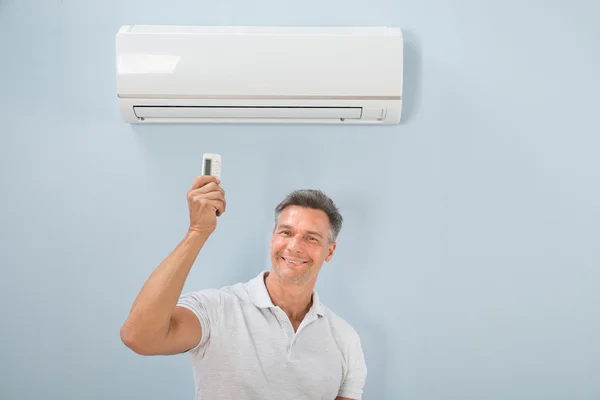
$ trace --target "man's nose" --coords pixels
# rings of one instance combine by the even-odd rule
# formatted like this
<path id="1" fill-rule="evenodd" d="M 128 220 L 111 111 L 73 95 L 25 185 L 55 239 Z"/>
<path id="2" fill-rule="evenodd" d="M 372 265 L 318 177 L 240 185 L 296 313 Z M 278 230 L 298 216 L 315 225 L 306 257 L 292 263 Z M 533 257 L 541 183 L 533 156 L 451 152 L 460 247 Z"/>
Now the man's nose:
<path id="1" fill-rule="evenodd" d="M 302 250 L 302 242 L 300 237 L 297 236 L 293 236 L 295 237 L 292 237 L 288 245 L 288 249 L 296 253 L 300 253 Z"/>

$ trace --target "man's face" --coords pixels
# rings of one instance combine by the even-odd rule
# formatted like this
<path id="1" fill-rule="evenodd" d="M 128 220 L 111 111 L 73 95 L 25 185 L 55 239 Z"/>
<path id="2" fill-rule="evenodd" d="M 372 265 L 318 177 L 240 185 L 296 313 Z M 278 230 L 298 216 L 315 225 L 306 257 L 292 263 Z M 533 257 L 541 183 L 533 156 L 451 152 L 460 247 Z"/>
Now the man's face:
<path id="1" fill-rule="evenodd" d="M 290 206 L 285 208 L 280 215 L 271 240 L 271 261 L 275 272 L 282 281 L 290 283 L 302 284 L 316 278 L 324 261 L 330 262 L 337 244 L 328 242 L 329 222 L 327 215 L 323 211 L 297 206 Z"/>

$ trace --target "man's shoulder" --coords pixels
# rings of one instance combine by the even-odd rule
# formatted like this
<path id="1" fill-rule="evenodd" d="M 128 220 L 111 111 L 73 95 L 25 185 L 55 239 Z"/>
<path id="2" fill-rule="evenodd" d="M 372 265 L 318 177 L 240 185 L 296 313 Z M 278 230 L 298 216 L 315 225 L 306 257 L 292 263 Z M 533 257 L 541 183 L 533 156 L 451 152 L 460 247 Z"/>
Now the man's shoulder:
<path id="1" fill-rule="evenodd" d="M 330 325 L 332 332 L 336 337 L 336 338 L 345 342 L 353 342 L 360 341 L 359 335 L 357 331 L 351 323 L 330 308 L 322 304 L 321 303 L 320 309 Z"/>
<path id="2" fill-rule="evenodd" d="M 201 297 L 207 299 L 218 300 L 224 305 L 242 302 L 249 301 L 249 292 L 247 286 L 247 282 L 237 282 L 229 285 L 203 288 L 185 292 L 181 297 L 190 296 Z"/>

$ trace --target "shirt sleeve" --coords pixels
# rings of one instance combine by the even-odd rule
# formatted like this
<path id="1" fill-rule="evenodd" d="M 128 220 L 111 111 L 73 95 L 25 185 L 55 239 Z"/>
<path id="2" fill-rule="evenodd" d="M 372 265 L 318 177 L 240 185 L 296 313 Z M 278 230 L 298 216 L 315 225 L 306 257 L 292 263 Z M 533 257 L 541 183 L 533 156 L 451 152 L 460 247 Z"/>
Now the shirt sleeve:
<path id="1" fill-rule="evenodd" d="M 348 369 L 337 396 L 358 400 L 362 400 L 363 389 L 366 381 L 367 373 L 367 369 L 360 339 L 357 334 L 353 344 L 349 345 L 348 356 Z"/>
<path id="2" fill-rule="evenodd" d="M 193 312 L 198 319 L 201 326 L 202 334 L 201 339 L 197 345 L 188 351 L 196 353 L 202 358 L 210 342 L 211 331 L 216 325 L 223 306 L 222 294 L 216 289 L 205 290 L 189 292 L 181 295 L 177 302 L 177 306 L 185 308 Z"/>

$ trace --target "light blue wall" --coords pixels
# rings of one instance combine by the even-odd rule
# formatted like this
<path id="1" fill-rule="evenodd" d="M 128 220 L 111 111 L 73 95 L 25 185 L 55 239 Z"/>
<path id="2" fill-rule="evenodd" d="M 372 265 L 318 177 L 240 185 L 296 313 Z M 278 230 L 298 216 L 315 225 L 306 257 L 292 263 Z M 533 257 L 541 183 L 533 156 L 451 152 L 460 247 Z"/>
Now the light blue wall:
<path id="1" fill-rule="evenodd" d="M 193 399 L 193 379 L 188 356 L 143 358 L 122 345 L 118 331 L 141 284 L 184 235 L 188 221 L 185 194 L 199 170 L 202 152 L 218 152 L 224 156 L 224 184 L 229 208 L 191 274 L 185 290 L 216 287 L 248 279 L 268 265 L 267 253 L 273 206 L 292 188 L 321 187 L 337 201 L 346 219 L 334 260 L 324 268 L 318 287 L 324 302 L 353 324 L 361 334 L 369 368 L 365 399 L 588 400 L 600 398 L 600 129 L 598 119 L 600 84 L 600 4 L 596 1 L 464 1 L 420 0 L 250 1 L 0 0 L 0 322 L 0 398 L 4 400 L 45 399 Z M 115 97 L 114 38 L 120 24 L 309 25 L 394 25 L 406 30 L 405 112 L 403 124 L 389 127 L 305 126 L 131 126 L 122 122 Z"/>

